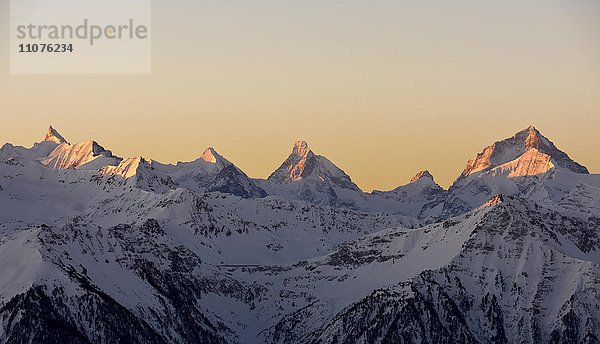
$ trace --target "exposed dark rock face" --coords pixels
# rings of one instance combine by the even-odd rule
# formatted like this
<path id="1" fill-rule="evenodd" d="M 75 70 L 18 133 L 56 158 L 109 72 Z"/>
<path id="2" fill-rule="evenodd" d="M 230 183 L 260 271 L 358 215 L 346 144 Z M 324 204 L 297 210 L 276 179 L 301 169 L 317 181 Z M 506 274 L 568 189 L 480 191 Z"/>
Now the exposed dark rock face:
<path id="1" fill-rule="evenodd" d="M 282 343 L 305 334 L 304 341 L 314 343 L 514 343 L 597 343 L 600 329 L 600 313 L 596 306 L 589 307 L 600 295 L 597 287 L 600 280 L 599 266 L 568 255 L 574 244 L 580 255 L 600 251 L 600 243 L 597 236 L 600 231 L 600 223 L 594 218 L 569 217 L 513 197 L 499 196 L 488 203 L 490 208 L 474 226 L 465 228 L 470 234 L 457 256 L 442 268 L 422 272 L 408 281 L 375 291 L 331 317 L 320 315 L 327 304 L 316 302 L 285 317 L 264 336 L 268 343 Z M 359 269 L 385 257 L 384 249 L 393 243 L 394 238 L 408 235 L 388 233 L 385 237 L 364 239 L 360 242 L 343 245 L 324 262 L 337 268 Z M 561 269 L 580 269 L 584 277 L 577 280 L 577 288 L 568 288 L 562 291 L 571 297 L 557 299 L 557 286 L 575 282 L 571 278 L 561 273 Z M 450 230 L 471 217 L 467 216 L 462 220 L 449 220 L 436 226 L 437 230 Z M 314 333 L 306 333 L 304 328 L 317 319 L 327 319 Z M 306 268 L 311 271 L 319 267 L 313 263 Z M 389 258 L 401 260 L 404 255 L 400 254 Z M 560 312 L 556 316 L 552 310 L 559 308 Z M 542 324 L 553 324 L 549 329 Z"/>
<path id="2" fill-rule="evenodd" d="M 231 164 L 222 169 L 214 178 L 206 182 L 207 188 L 206 192 L 219 192 L 232 194 L 244 198 L 263 198 L 267 196 L 266 192 L 249 179 L 247 175 Z"/>
<path id="3" fill-rule="evenodd" d="M 6 332 L 6 343 L 75 343 L 79 344 L 98 343 L 169 343 L 168 339 L 156 332 L 152 327 L 115 301 L 107 295 L 86 285 L 81 285 L 87 293 L 76 299 L 66 296 L 62 288 L 48 290 L 42 286 L 34 286 L 25 293 L 14 297 L 0 309 L 0 318 Z M 78 307 L 73 309 L 74 304 Z"/>

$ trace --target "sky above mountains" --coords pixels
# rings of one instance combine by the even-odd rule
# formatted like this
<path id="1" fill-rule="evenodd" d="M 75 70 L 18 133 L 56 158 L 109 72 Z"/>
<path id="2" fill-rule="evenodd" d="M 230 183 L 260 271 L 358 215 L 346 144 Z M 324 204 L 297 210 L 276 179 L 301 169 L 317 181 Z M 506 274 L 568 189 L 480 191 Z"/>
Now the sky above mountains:
<path id="1" fill-rule="evenodd" d="M 600 2 L 588 0 L 562 1 L 434 1 L 422 2 L 390 0 L 300 1 L 174 1 L 153 3 L 153 74 L 146 76 L 8 76 L 8 59 L 0 60 L 0 141 L 26 145 L 39 140 L 49 124 L 55 125 L 72 143 L 94 139 L 121 157 L 140 155 L 166 162 L 189 161 L 201 156 L 205 148 L 211 145 L 251 176 L 265 178 L 287 157 L 295 140 L 306 140 L 317 154 L 325 155 L 350 175 L 363 190 L 394 188 L 409 181 L 417 171 L 428 169 L 445 188 L 463 171 L 466 161 L 490 143 L 510 136 L 532 124 L 575 160 L 595 172 L 600 171 L 600 150 L 597 138 L 600 115 Z M 0 54 L 8 56 L 8 27 L 4 24 L 0 38 Z M 0 22 L 8 23 L 8 0 L 0 0 Z"/>

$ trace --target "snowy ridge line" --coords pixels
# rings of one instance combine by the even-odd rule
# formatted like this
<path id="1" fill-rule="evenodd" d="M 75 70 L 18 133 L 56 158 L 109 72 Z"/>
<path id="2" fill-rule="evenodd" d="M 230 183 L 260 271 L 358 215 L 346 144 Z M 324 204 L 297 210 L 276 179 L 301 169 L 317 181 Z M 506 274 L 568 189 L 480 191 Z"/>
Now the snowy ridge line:
<path id="1" fill-rule="evenodd" d="M 103 343 L 396 343 L 596 343 L 600 337 L 600 178 L 569 158 L 533 127 L 483 149 L 447 191 L 440 187 L 428 171 L 419 172 L 409 183 L 390 191 L 362 192 L 342 170 L 324 157 L 313 153 L 306 142 L 298 141 L 283 164 L 267 180 L 253 179 L 211 147 L 195 161 L 167 165 L 142 157 L 120 158 L 93 141 L 71 144 L 54 128 L 50 128 L 43 141 L 30 148 L 3 145 L 0 155 L 0 342 Z"/>

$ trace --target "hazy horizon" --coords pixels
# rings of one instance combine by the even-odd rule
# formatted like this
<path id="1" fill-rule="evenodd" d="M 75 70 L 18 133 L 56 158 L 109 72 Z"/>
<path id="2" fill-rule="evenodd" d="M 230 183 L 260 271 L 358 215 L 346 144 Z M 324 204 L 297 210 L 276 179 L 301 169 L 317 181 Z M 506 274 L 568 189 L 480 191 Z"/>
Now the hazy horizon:
<path id="1" fill-rule="evenodd" d="M 141 155 L 164 163 L 194 160 L 210 145 L 252 177 L 265 178 L 288 156 L 294 140 L 306 140 L 314 151 L 337 163 L 364 191 L 392 189 L 407 182 L 420 170 L 429 169 L 439 184 L 447 188 L 483 147 L 533 125 L 574 160 L 596 172 L 600 171 L 600 150 L 597 139 L 600 117 L 600 2 L 588 0 L 457 2 L 442 0 L 426 2 L 348 0 L 344 1 L 204 1 L 178 0 L 170 2 L 154 2 L 152 30 L 152 75 L 122 75 L 37 75 L 21 76 L 9 74 L 8 25 L 3 25 L 5 34 L 0 36 L 0 54 L 5 55 L 0 73 L 0 141 L 28 146 L 42 138 L 49 124 L 55 126 L 71 143 L 93 139 L 122 157 Z M 9 23 L 9 0 L 0 0 L 0 21 Z"/>

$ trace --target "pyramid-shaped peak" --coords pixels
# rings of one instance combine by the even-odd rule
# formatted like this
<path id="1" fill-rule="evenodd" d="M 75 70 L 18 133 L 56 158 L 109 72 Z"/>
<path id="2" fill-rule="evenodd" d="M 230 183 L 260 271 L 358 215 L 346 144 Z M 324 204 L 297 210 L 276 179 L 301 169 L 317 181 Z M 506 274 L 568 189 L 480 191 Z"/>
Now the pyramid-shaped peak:
<path id="1" fill-rule="evenodd" d="M 211 166 L 215 166 L 218 170 L 220 170 L 231 164 L 231 163 L 217 152 L 214 148 L 210 147 L 204 151 L 200 160 L 203 161 Z"/>
<path id="2" fill-rule="evenodd" d="M 49 126 L 48 130 L 45 136 L 44 141 L 54 142 L 58 144 L 67 143 L 66 139 L 54 128 L 51 126 Z"/>
<path id="3" fill-rule="evenodd" d="M 219 161 L 218 160 L 220 157 L 216 151 L 212 147 L 208 147 L 203 153 L 202 159 L 207 162 L 215 164 Z"/>
<path id="4" fill-rule="evenodd" d="M 222 167 L 231 164 L 230 162 L 217 152 L 214 148 L 210 147 L 204 151 L 201 159 L 204 161 L 209 163 L 218 165 Z"/>
<path id="5" fill-rule="evenodd" d="M 542 141 L 543 136 L 541 134 L 535 127 L 531 126 L 529 128 L 528 127 L 529 131 L 526 141 L 526 146 L 529 147 L 536 147 L 540 145 Z"/>
<path id="6" fill-rule="evenodd" d="M 428 170 L 423 170 L 425 171 L 421 171 L 414 176 L 411 180 L 410 183 L 414 183 L 423 178 L 427 178 L 432 180 L 433 181 L 434 181 L 434 177 L 433 176 Z"/>
<path id="7" fill-rule="evenodd" d="M 304 180 L 315 181 L 337 187 L 354 190 L 361 190 L 351 180 L 351 178 L 342 170 L 326 158 L 322 156 L 314 154 L 309 147 L 306 141 L 299 140 L 295 142 L 292 152 L 279 168 L 272 173 L 268 179 L 271 182 L 283 184 Z"/>
<path id="8" fill-rule="evenodd" d="M 91 151 L 92 151 L 94 155 L 98 155 L 107 152 L 105 153 L 110 153 L 107 155 L 111 156 L 112 154 L 111 152 L 105 149 L 105 148 L 95 141 L 86 141 L 83 143 L 87 146 L 91 147 Z"/>
<path id="9" fill-rule="evenodd" d="M 527 128 L 515 134 L 514 139 L 517 141 L 523 142 L 524 146 L 528 148 L 536 148 L 541 145 L 545 145 L 547 146 L 551 145 L 550 141 L 542 135 L 538 129 L 532 125 Z"/>
<path id="10" fill-rule="evenodd" d="M 469 160 L 465 169 L 460 177 L 465 177 L 474 173 L 491 169 L 507 163 L 522 157 L 526 158 L 533 154 L 532 150 L 548 156 L 554 164 L 576 173 L 588 174 L 589 173 L 586 167 L 574 161 L 564 152 L 560 150 L 533 125 L 517 133 L 512 137 L 495 143 L 481 151 L 474 160 Z"/>

